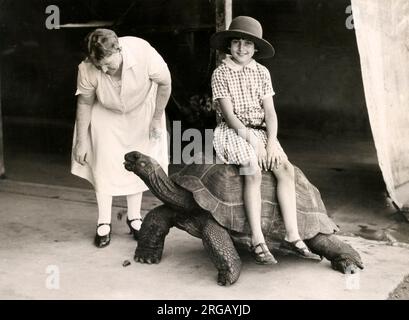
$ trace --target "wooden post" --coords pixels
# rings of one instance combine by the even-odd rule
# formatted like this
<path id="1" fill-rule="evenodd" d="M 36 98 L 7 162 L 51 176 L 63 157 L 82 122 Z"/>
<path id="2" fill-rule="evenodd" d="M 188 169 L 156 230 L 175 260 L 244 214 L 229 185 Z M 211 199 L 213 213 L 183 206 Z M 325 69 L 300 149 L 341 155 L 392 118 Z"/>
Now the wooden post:
<path id="1" fill-rule="evenodd" d="M 1 97 L 1 60 L 0 63 L 0 178 L 4 178 L 5 171 L 4 160 L 4 156 L 3 139 L 2 120 L 2 116 Z"/>
<path id="2" fill-rule="evenodd" d="M 230 24 L 232 20 L 232 0 L 216 0 L 216 32 L 226 30 Z M 216 54 L 216 65 L 219 65 L 222 60 L 224 59 L 225 55 L 225 54 L 218 52 Z"/>

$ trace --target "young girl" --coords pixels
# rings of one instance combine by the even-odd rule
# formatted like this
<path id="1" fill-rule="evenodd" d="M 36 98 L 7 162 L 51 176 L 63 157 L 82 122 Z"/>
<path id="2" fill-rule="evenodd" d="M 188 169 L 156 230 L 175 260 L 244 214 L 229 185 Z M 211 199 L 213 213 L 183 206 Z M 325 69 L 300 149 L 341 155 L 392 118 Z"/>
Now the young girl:
<path id="1" fill-rule="evenodd" d="M 262 38 L 262 28 L 259 22 L 251 17 L 241 16 L 234 18 L 228 30 L 215 33 L 210 40 L 211 47 L 230 54 L 214 72 L 212 76 L 212 87 L 213 99 L 217 106 L 217 120 L 218 124 L 215 130 L 213 144 L 218 157 L 225 163 L 236 164 L 240 166 L 240 171 L 244 176 L 244 205 L 252 233 L 252 253 L 257 263 L 262 264 L 278 263 L 267 247 L 261 228 L 261 170 L 272 170 L 277 180 L 277 194 L 286 230 L 284 245 L 306 258 L 317 258 L 300 238 L 297 224 L 296 201 L 294 177 L 294 169 L 280 145 L 277 139 L 277 119 L 272 98 L 274 94 L 268 69 L 255 61 L 253 58 L 265 58 L 274 56 L 274 50 L 271 44 Z"/>

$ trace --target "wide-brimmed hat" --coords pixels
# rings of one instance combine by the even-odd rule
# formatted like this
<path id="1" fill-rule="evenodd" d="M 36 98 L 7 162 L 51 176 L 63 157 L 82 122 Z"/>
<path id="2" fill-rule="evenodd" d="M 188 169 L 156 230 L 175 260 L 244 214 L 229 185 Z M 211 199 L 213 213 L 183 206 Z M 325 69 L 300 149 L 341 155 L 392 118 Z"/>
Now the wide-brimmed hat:
<path id="1" fill-rule="evenodd" d="M 222 31 L 217 32 L 211 36 L 210 40 L 210 44 L 212 48 L 217 49 L 225 53 L 230 54 L 230 40 L 234 38 L 244 38 L 253 41 L 257 50 L 254 55 L 254 58 L 266 58 L 274 56 L 275 51 L 272 45 L 266 40 L 262 38 L 263 33 L 261 24 L 255 19 L 251 17 L 245 16 L 238 16 L 232 20 L 228 30 Z"/>

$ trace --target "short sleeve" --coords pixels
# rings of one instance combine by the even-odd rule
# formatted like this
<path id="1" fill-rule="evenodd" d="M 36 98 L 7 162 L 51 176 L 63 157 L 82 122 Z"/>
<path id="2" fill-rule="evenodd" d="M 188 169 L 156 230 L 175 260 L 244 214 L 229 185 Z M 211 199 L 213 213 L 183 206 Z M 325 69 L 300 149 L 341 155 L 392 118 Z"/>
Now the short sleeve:
<path id="1" fill-rule="evenodd" d="M 273 89 L 272 84 L 270 73 L 268 69 L 264 67 L 263 70 L 262 95 L 262 99 L 263 99 L 270 96 L 274 96 L 275 93 Z"/>
<path id="2" fill-rule="evenodd" d="M 160 54 L 151 46 L 149 46 L 148 49 L 148 70 L 149 78 L 153 81 L 157 83 L 170 83 L 171 79 L 170 72 L 166 63 Z"/>
<path id="3" fill-rule="evenodd" d="M 231 98 L 228 88 L 226 76 L 225 75 L 220 68 L 217 68 L 213 73 L 211 81 L 212 93 L 213 102 L 214 100 L 221 98 Z"/>
<path id="4" fill-rule="evenodd" d="M 86 96 L 90 96 L 94 94 L 95 94 L 96 88 L 96 81 L 92 79 L 92 73 L 90 69 L 90 65 L 87 63 L 83 62 L 78 66 L 77 85 L 77 89 L 75 95 L 77 95 L 81 94 Z"/>

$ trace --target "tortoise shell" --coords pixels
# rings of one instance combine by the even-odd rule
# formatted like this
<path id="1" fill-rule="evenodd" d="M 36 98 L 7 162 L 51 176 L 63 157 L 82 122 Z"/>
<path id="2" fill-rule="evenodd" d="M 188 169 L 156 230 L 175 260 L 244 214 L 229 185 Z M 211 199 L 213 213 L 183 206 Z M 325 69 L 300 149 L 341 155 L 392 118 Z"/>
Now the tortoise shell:
<path id="1" fill-rule="evenodd" d="M 217 164 L 193 164 L 185 167 L 171 177 L 174 182 L 192 193 L 195 200 L 200 207 L 209 212 L 219 224 L 232 231 L 249 234 L 251 233 L 249 224 L 247 220 L 243 200 L 243 177 L 239 172 L 239 167 L 235 165 Z M 317 188 L 311 184 L 300 169 L 294 165 L 295 173 L 297 217 L 299 232 L 302 239 L 310 239 L 319 233 L 331 234 L 339 230 L 338 226 L 328 217 L 327 211 Z M 261 222 L 264 235 L 273 238 L 282 239 L 286 233 L 276 194 L 276 180 L 272 172 L 263 171 L 261 189 L 262 205 Z"/>

